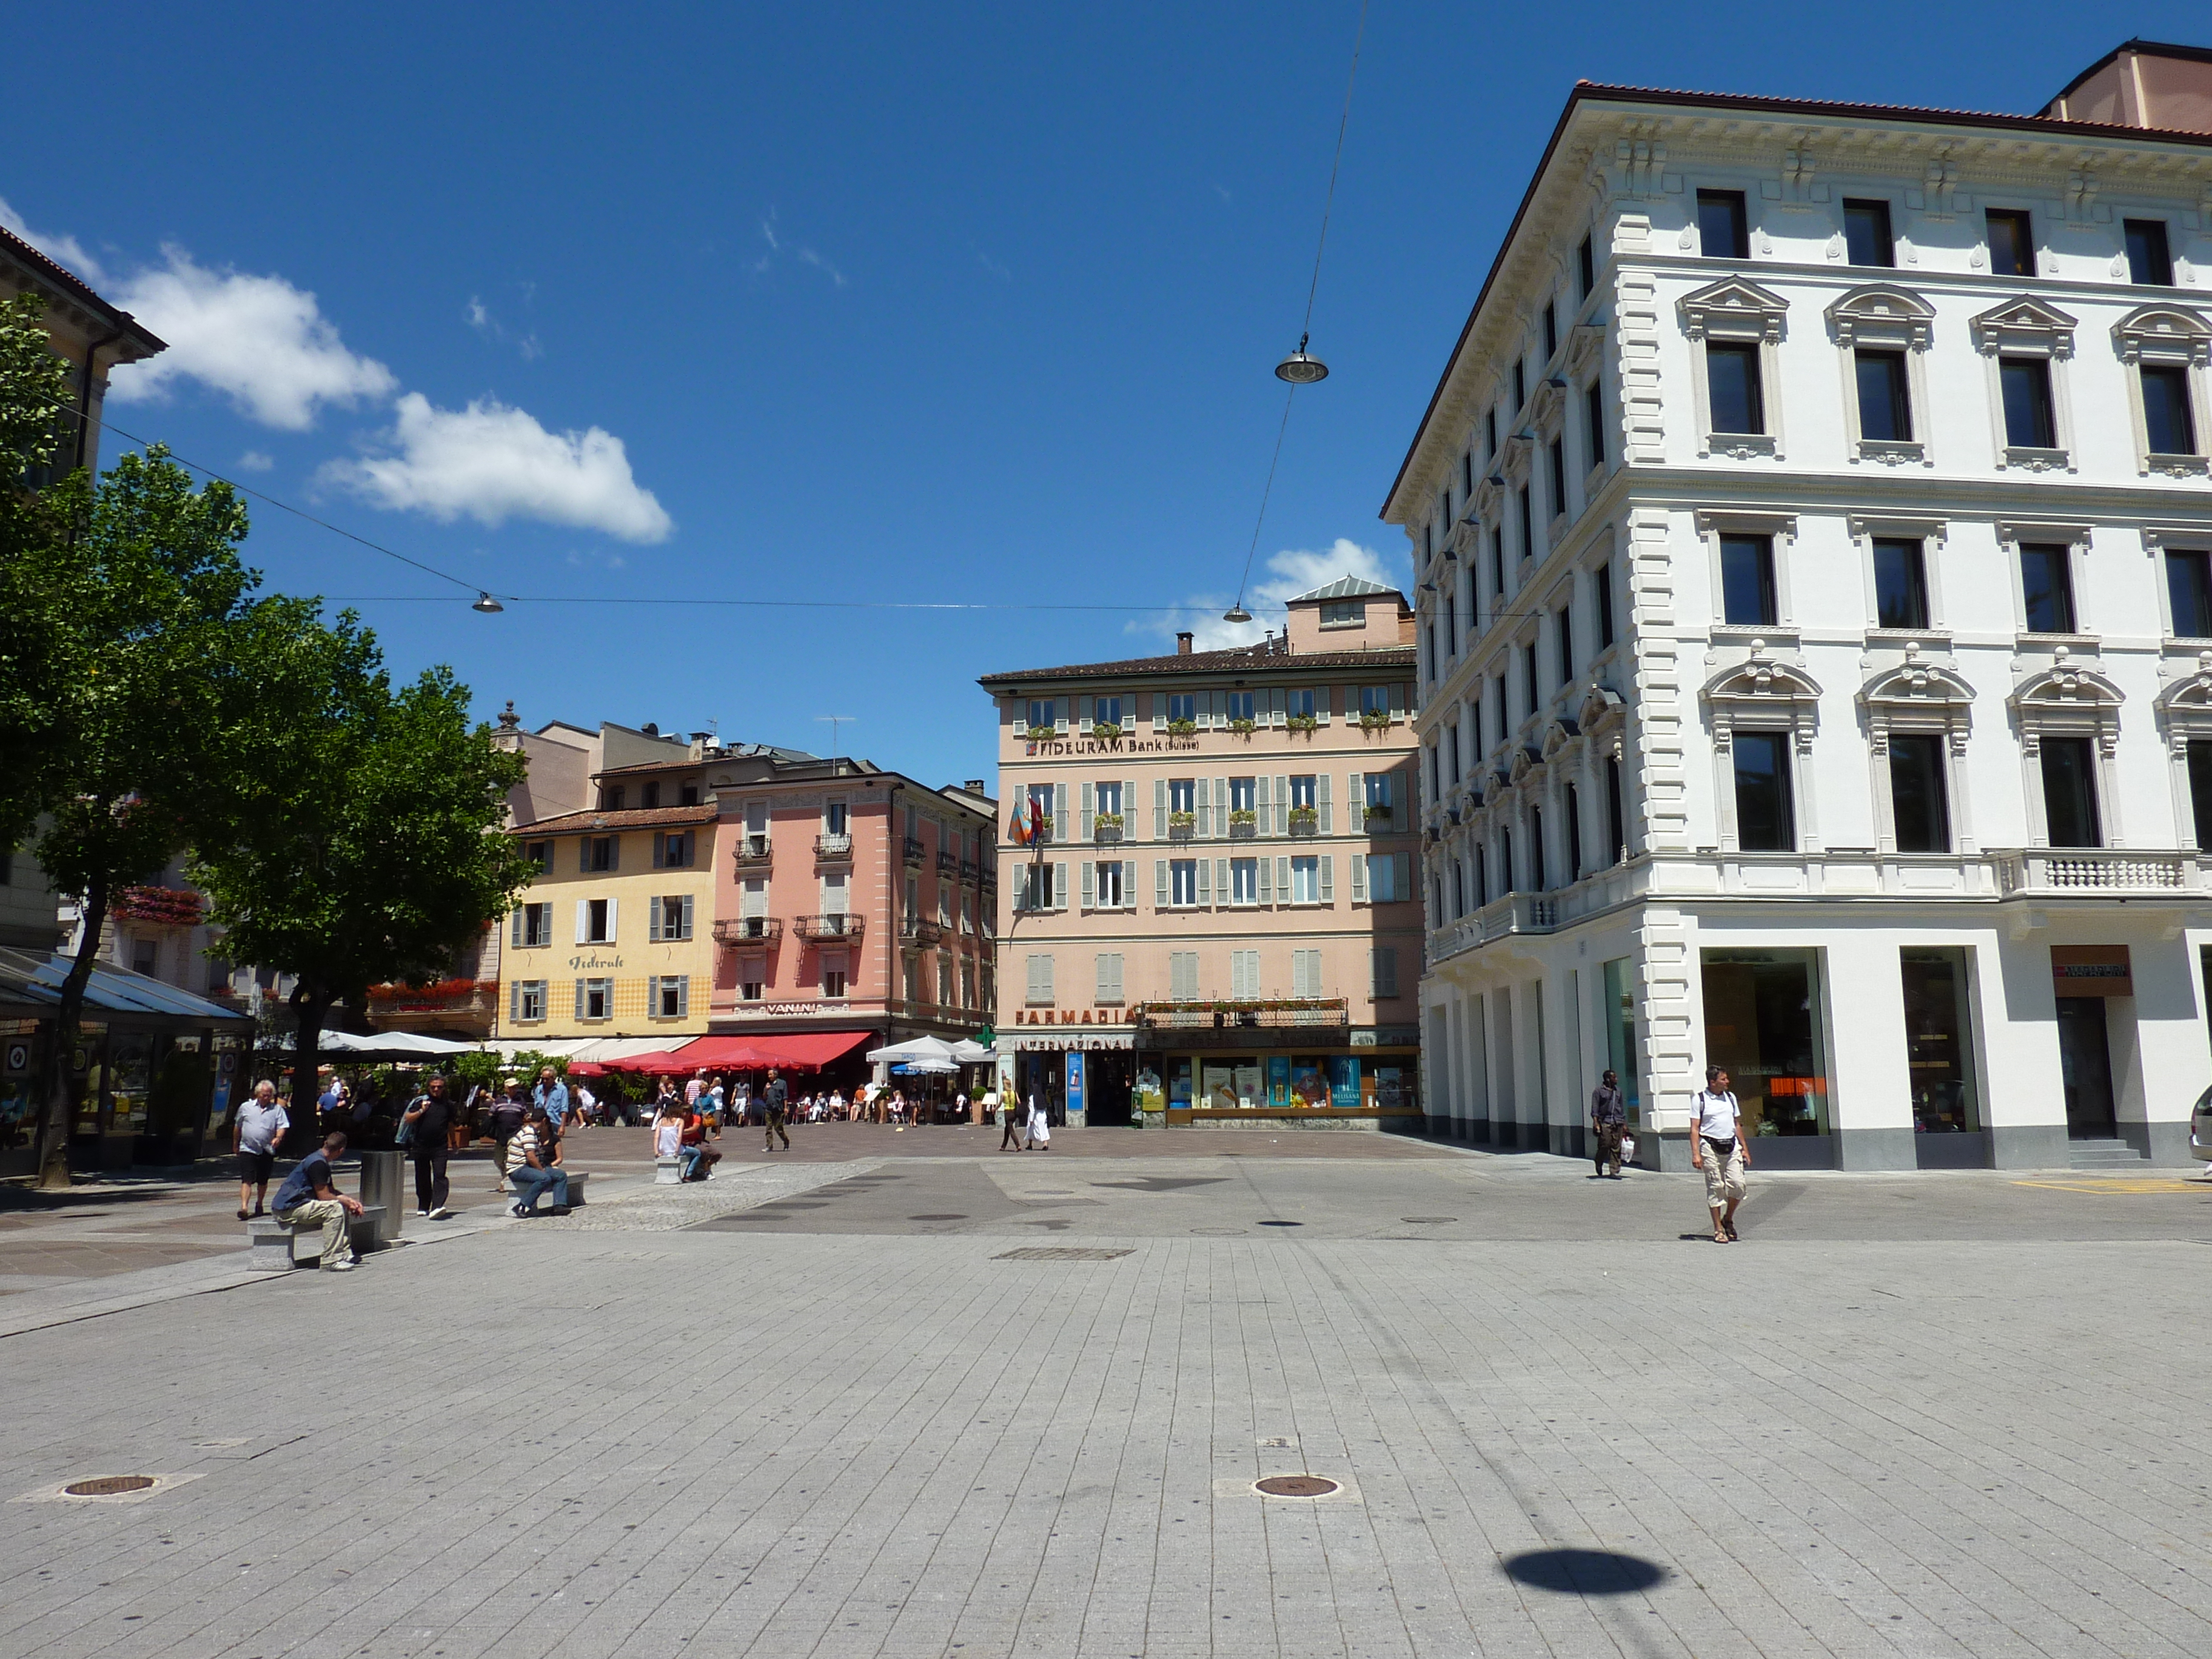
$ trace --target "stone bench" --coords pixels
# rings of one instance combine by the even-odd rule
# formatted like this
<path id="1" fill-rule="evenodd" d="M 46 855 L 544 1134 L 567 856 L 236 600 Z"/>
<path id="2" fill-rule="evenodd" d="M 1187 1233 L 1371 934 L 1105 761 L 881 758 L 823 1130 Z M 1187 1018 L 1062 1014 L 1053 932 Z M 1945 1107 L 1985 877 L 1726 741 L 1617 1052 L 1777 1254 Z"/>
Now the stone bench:
<path id="1" fill-rule="evenodd" d="M 681 1159 L 678 1157 L 656 1158 L 655 1184 L 681 1184 Z"/>
<path id="2" fill-rule="evenodd" d="M 319 1224 L 294 1228 L 272 1215 L 252 1218 L 247 1224 L 251 1268 L 264 1271 L 287 1271 L 296 1266 L 319 1267 L 322 1232 Z M 356 1256 L 383 1247 L 382 1230 L 386 1213 L 383 1206 L 364 1206 L 361 1215 L 348 1217 L 349 1243 Z M 307 1247 L 304 1259 L 298 1252 L 303 1240 Z"/>
<path id="3" fill-rule="evenodd" d="M 563 1167 L 561 1172 L 566 1176 L 568 1194 L 568 1203 L 571 1208 L 582 1206 L 586 1203 L 586 1190 L 590 1173 L 569 1170 Z M 519 1201 L 519 1194 L 510 1194 L 510 1201 Z"/>

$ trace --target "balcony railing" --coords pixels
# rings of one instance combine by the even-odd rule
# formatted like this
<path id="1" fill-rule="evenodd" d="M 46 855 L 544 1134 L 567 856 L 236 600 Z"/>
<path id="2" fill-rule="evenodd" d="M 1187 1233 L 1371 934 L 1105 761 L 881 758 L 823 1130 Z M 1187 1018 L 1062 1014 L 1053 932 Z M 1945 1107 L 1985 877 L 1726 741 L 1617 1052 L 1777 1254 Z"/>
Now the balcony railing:
<path id="1" fill-rule="evenodd" d="M 1257 838 L 1259 831 L 1256 816 L 1242 817 L 1232 813 L 1228 827 L 1228 836 L 1233 840 L 1249 840 Z"/>
<path id="2" fill-rule="evenodd" d="M 1295 998 L 1260 1000 L 1146 1002 L 1137 1005 L 1132 1014 L 1133 1023 L 1159 1030 L 1261 1028 L 1342 1027 L 1349 1024 L 1348 1002 L 1343 998 Z"/>
<path id="3" fill-rule="evenodd" d="M 1098 822 L 1094 824 L 1094 842 L 1098 845 L 1116 845 L 1122 842 L 1124 835 L 1122 825 L 1118 823 L 1111 823 Z"/>
<path id="4" fill-rule="evenodd" d="M 973 882 L 977 879 L 980 872 L 980 865 L 976 860 L 964 859 L 960 861 L 959 874 L 961 880 Z"/>
<path id="5" fill-rule="evenodd" d="M 1431 963 L 1441 961 L 1465 951 L 1514 934 L 1540 934 L 1551 933 L 1559 926 L 1559 905 L 1552 896 L 1516 892 L 1496 900 L 1457 921 L 1430 932 L 1426 949 Z"/>
<path id="6" fill-rule="evenodd" d="M 921 916 L 908 915 L 902 919 L 899 927 L 901 941 L 923 946 L 935 945 L 942 939 L 944 930 L 942 924 Z"/>
<path id="7" fill-rule="evenodd" d="M 2204 865 L 2195 852 L 2137 852 L 2112 849 L 2039 848 L 1994 850 L 1990 853 L 2002 896 L 2198 896 L 2207 890 Z"/>
<path id="8" fill-rule="evenodd" d="M 767 867 L 772 863 L 772 845 L 766 836 L 746 836 L 739 840 L 733 855 L 735 866 L 740 869 Z"/>
<path id="9" fill-rule="evenodd" d="M 780 939 L 783 927 L 782 919 L 765 916 L 742 916 L 717 919 L 713 925 L 713 935 L 717 943 L 726 945 L 771 943 Z"/>
<path id="10" fill-rule="evenodd" d="M 957 878 L 960 871 L 960 861 L 957 854 L 947 851 L 939 850 L 937 859 L 937 867 L 939 876 L 948 878 Z"/>
<path id="11" fill-rule="evenodd" d="M 800 938 L 811 941 L 833 941 L 856 939 L 864 932 L 865 917 L 854 914 L 829 914 L 799 916 L 794 920 L 793 929 Z"/>
<path id="12" fill-rule="evenodd" d="M 924 847 L 920 838 L 913 836 L 905 836 L 902 844 L 902 855 L 905 862 L 918 865 L 924 860 Z"/>
<path id="13" fill-rule="evenodd" d="M 817 835 L 814 840 L 814 849 L 817 858 L 826 860 L 849 860 L 852 855 L 852 836 L 848 834 L 825 834 Z"/>
<path id="14" fill-rule="evenodd" d="M 1318 814 L 1311 809 L 1303 809 L 1293 807 L 1287 823 L 1288 834 L 1293 837 L 1311 837 L 1318 835 Z"/>
<path id="15" fill-rule="evenodd" d="M 979 878 L 979 884 L 985 892 L 995 891 L 998 884 L 996 866 L 987 866 L 982 868 Z"/>

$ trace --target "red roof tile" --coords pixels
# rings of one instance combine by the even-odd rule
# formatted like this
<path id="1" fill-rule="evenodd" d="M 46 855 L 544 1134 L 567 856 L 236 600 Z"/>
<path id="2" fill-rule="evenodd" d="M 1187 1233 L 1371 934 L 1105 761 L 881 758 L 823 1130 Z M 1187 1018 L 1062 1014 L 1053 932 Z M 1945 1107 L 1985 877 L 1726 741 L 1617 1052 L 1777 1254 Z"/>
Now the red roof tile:
<path id="1" fill-rule="evenodd" d="M 527 836 L 672 827 L 715 823 L 719 818 L 718 809 L 712 805 L 573 812 L 516 827 L 508 833 Z"/>

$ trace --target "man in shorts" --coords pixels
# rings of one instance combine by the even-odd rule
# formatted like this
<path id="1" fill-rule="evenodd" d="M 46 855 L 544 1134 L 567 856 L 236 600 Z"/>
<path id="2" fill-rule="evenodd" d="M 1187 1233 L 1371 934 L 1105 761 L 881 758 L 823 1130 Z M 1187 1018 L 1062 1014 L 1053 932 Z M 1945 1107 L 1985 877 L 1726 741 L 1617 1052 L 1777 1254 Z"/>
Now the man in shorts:
<path id="1" fill-rule="evenodd" d="M 239 1158 L 240 1185 L 238 1219 L 244 1220 L 266 1214 L 267 1193 L 277 1146 L 290 1125 L 284 1107 L 276 1101 L 274 1083 L 265 1079 L 257 1084 L 252 1096 L 240 1104 L 234 1119 L 234 1150 Z"/>
<path id="2" fill-rule="evenodd" d="M 1729 1076 L 1723 1067 L 1708 1066 L 1705 1088 L 1692 1097 L 1692 1167 L 1704 1170 L 1715 1243 L 1730 1243 L 1739 1237 L 1733 1217 L 1747 1192 L 1745 1175 L 1750 1163 L 1736 1097 L 1729 1091 Z"/>

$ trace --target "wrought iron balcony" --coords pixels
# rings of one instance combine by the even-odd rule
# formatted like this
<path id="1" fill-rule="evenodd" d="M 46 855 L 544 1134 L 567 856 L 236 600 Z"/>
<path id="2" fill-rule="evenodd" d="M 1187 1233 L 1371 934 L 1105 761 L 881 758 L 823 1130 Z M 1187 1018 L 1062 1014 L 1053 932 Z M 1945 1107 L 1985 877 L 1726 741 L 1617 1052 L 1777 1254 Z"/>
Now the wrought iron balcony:
<path id="1" fill-rule="evenodd" d="M 852 836 L 848 834 L 820 834 L 814 838 L 814 850 L 818 860 L 848 860 L 853 856 Z"/>
<path id="2" fill-rule="evenodd" d="M 781 938 L 784 924 L 781 918 L 763 916 L 741 916 L 717 919 L 713 925 L 713 936 L 718 944 L 732 946 L 745 944 L 772 944 Z"/>
<path id="3" fill-rule="evenodd" d="M 736 866 L 740 869 L 768 867 L 772 862 L 772 844 L 766 835 L 746 835 L 738 841 L 733 857 Z"/>
<path id="4" fill-rule="evenodd" d="M 829 914 L 799 916 L 793 922 L 794 930 L 800 938 L 811 941 L 836 941 L 858 939 L 864 929 L 865 917 L 854 914 Z"/>
<path id="5" fill-rule="evenodd" d="M 957 854 L 945 850 L 940 850 L 937 857 L 937 868 L 940 877 L 957 878 L 960 872 L 960 860 Z"/>
<path id="6" fill-rule="evenodd" d="M 935 945 L 942 939 L 944 930 L 942 924 L 919 915 L 908 915 L 902 919 L 899 927 L 901 941 L 921 946 Z"/>
<path id="7" fill-rule="evenodd" d="M 905 862 L 918 865 L 923 861 L 924 854 L 923 844 L 920 838 L 914 836 L 904 836 L 902 847 L 902 855 Z"/>
<path id="8" fill-rule="evenodd" d="M 1348 1002 L 1343 998 L 1295 998 L 1223 1000 L 1156 1001 L 1138 1004 L 1133 1013 L 1133 1023 L 1156 1029 L 1188 1030 L 1206 1029 L 1342 1027 L 1349 1024 Z"/>
<path id="9" fill-rule="evenodd" d="M 973 882 L 978 878 L 981 867 L 977 860 L 963 859 L 960 861 L 959 874 L 961 880 Z"/>

